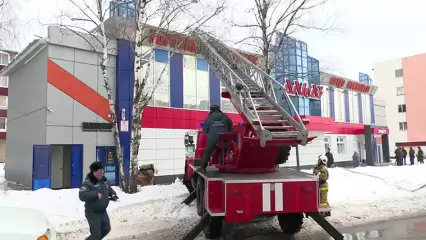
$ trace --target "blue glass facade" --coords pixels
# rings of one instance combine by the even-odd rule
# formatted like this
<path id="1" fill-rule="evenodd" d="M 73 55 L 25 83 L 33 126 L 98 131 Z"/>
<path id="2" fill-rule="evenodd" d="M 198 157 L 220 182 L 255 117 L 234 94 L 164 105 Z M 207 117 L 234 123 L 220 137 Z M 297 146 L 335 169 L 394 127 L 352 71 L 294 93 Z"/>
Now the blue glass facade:
<path id="1" fill-rule="evenodd" d="M 373 84 L 372 79 L 369 75 L 363 73 L 359 73 L 359 81 L 362 83 L 366 84 L 371 85 Z"/>
<path id="2" fill-rule="evenodd" d="M 290 81 L 296 80 L 301 83 L 307 83 L 310 88 L 312 84 L 319 85 L 320 81 L 319 60 L 308 56 L 307 44 L 291 37 L 285 37 L 282 44 L 281 49 L 277 49 L 277 58 L 275 63 L 274 76 L 279 83 L 284 84 L 286 79 L 292 80 Z M 301 116 L 302 115 L 321 116 L 321 101 L 297 96 L 290 96 L 291 100 Z M 277 99 L 283 99 L 281 87 L 276 86 Z M 276 41 L 282 41 L 279 37 Z M 287 109 L 284 102 L 283 101 L 283 106 Z"/>
<path id="3" fill-rule="evenodd" d="M 110 2 L 110 17 L 118 17 L 116 16 L 122 17 L 126 19 L 133 19 L 136 17 L 135 10 L 135 0 L 116 0 Z"/>

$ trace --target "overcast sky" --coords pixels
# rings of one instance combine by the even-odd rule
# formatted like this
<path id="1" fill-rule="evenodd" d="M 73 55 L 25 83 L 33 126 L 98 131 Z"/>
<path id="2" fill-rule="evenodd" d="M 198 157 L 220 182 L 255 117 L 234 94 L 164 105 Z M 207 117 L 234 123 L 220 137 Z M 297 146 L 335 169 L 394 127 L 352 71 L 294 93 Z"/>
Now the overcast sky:
<path id="1" fill-rule="evenodd" d="M 369 74 L 374 78 L 373 70 L 374 63 L 417 54 L 426 53 L 426 16 L 425 12 L 426 6 L 426 0 L 332 0 L 327 7 L 320 9 L 315 13 L 318 22 L 324 21 L 332 14 L 338 14 L 337 25 L 341 29 L 340 33 L 328 34 L 321 32 L 298 32 L 294 36 L 308 44 L 308 54 L 320 60 L 322 67 L 333 70 L 343 76 L 356 80 L 358 79 L 358 72 L 363 72 Z M 20 40 L 14 49 L 21 50 L 38 35 L 44 37 L 46 36 L 46 24 L 54 22 L 60 11 L 71 11 L 66 0 L 23 0 L 23 3 L 16 7 L 20 20 Z M 244 17 L 244 11 L 252 0 L 230 0 L 229 9 L 226 15 L 236 19 Z M 233 31 L 234 37 L 239 37 L 245 33 Z M 218 20 L 214 22 L 219 24 Z"/>

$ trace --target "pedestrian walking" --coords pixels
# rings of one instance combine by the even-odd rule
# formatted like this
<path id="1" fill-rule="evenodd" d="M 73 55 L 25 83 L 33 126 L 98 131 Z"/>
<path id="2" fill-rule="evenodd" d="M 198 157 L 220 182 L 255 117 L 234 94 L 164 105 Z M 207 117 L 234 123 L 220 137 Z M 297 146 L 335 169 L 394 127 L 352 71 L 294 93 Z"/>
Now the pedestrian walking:
<path id="1" fill-rule="evenodd" d="M 409 153 L 410 161 L 410 165 L 414 165 L 415 153 L 414 149 L 411 147 L 410 146 Z"/>
<path id="2" fill-rule="evenodd" d="M 333 155 L 330 150 L 330 148 L 327 148 L 326 151 L 325 155 L 327 158 L 327 167 L 330 168 L 334 167 L 334 159 Z"/>
<path id="3" fill-rule="evenodd" d="M 81 201 L 85 202 L 85 215 L 89 225 L 90 231 L 90 236 L 85 240 L 101 240 L 109 233 L 111 229 L 109 217 L 106 210 L 110 200 L 117 201 L 118 199 L 116 192 L 112 189 L 104 175 L 104 167 L 102 163 L 97 161 L 90 164 L 90 171 L 87 175 L 85 180 L 79 190 L 79 197 Z"/>

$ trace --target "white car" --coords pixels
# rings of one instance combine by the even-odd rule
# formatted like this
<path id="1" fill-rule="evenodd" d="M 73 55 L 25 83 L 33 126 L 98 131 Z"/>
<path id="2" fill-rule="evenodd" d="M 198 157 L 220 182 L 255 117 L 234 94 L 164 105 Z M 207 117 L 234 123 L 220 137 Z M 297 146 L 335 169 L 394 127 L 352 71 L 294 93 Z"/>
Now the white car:
<path id="1" fill-rule="evenodd" d="M 52 224 L 49 222 L 44 214 L 36 210 L 16 207 L 6 207 L 0 206 L 0 239 L 3 240 L 57 240 L 56 232 Z"/>

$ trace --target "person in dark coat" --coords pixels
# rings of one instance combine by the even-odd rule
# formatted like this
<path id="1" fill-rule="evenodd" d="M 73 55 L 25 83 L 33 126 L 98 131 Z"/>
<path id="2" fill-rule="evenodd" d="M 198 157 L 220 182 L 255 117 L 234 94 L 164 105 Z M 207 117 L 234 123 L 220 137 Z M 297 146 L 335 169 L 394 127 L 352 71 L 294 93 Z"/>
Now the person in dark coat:
<path id="1" fill-rule="evenodd" d="M 404 147 L 403 149 L 402 147 L 402 152 L 403 164 L 406 165 L 407 165 L 406 162 L 407 152 Z"/>
<path id="2" fill-rule="evenodd" d="M 420 147 L 418 147 L 417 157 L 418 161 L 420 164 L 424 164 L 424 153 Z"/>
<path id="3" fill-rule="evenodd" d="M 208 163 L 213 152 L 216 146 L 219 142 L 219 135 L 229 132 L 233 128 L 233 123 L 231 119 L 220 110 L 220 106 L 216 105 L 211 105 L 209 114 L 204 121 L 203 132 L 207 133 L 207 137 L 206 146 L 204 150 L 200 167 L 204 169 L 208 166 Z"/>
<path id="4" fill-rule="evenodd" d="M 352 157 L 353 161 L 353 167 L 355 168 L 360 166 L 360 161 L 359 154 L 355 151 Z"/>
<path id="5" fill-rule="evenodd" d="M 394 152 L 395 153 L 395 157 L 397 166 L 400 166 L 401 161 L 402 157 L 402 153 L 399 147 L 397 147 Z"/>
<path id="6" fill-rule="evenodd" d="M 330 168 L 334 166 L 334 159 L 333 155 L 330 150 L 330 148 L 327 148 L 326 151 L 325 156 L 326 156 L 328 160 L 327 161 L 327 167 Z"/>
<path id="7" fill-rule="evenodd" d="M 90 171 L 87 175 L 85 180 L 82 184 L 79 191 L 79 199 L 85 203 L 85 215 L 90 227 L 90 236 L 85 240 L 101 240 L 109 233 L 111 229 L 109 217 L 106 210 L 110 200 L 117 201 L 118 199 L 116 192 L 112 189 L 104 175 L 104 167 L 102 163 L 97 161 L 90 164 Z"/>
<path id="8" fill-rule="evenodd" d="M 414 149 L 413 149 L 411 146 L 409 150 L 410 164 L 413 165 L 414 165 L 415 153 Z"/>

